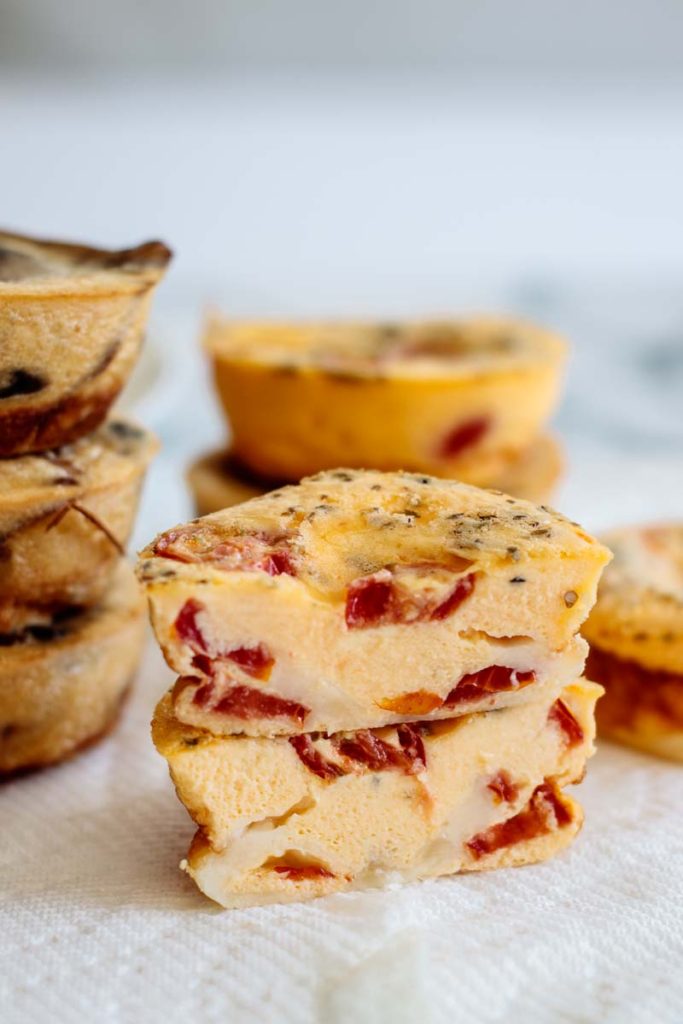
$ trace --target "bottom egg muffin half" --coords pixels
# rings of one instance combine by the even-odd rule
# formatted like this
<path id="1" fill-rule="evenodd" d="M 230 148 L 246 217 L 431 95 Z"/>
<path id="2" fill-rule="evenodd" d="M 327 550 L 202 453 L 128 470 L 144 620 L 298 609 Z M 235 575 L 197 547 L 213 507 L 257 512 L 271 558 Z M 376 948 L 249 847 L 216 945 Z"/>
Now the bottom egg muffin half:
<path id="1" fill-rule="evenodd" d="M 0 776 L 48 765 L 63 760 L 106 733 L 116 720 L 122 701 L 133 679 L 142 649 L 145 627 L 144 601 L 130 566 L 122 559 L 114 576 L 108 595 L 101 604 L 79 614 L 53 620 L 52 624 L 30 627 L 20 633 L 0 635 Z"/>
<path id="2" fill-rule="evenodd" d="M 153 739 L 167 761 L 178 795 L 199 827 L 183 866 L 206 895 L 225 907 L 300 900 L 339 891 L 382 887 L 397 882 L 544 860 L 565 847 L 578 832 L 583 817 L 579 807 L 561 788 L 582 778 L 586 761 L 593 751 L 595 702 L 603 690 L 581 679 L 554 697 L 515 707 L 435 722 L 420 722 L 332 735 L 308 734 L 286 737 L 215 736 L 176 721 L 168 694 L 159 704 L 153 724 Z"/>
<path id="3" fill-rule="evenodd" d="M 187 471 L 187 480 L 194 499 L 197 515 L 204 516 L 261 495 L 283 484 L 285 482 L 263 479 L 249 472 L 229 450 L 220 450 L 206 455 L 194 461 Z M 564 460 L 561 444 L 550 435 L 542 435 L 518 456 L 508 460 L 503 470 L 482 485 L 537 503 L 549 503 L 563 470 Z"/>
<path id="4" fill-rule="evenodd" d="M 665 524 L 617 529 L 602 538 L 614 553 L 614 559 L 600 582 L 597 602 L 582 630 L 591 647 L 586 673 L 606 688 L 597 713 L 598 729 L 606 737 L 656 755 L 683 762 L 683 524 Z"/>

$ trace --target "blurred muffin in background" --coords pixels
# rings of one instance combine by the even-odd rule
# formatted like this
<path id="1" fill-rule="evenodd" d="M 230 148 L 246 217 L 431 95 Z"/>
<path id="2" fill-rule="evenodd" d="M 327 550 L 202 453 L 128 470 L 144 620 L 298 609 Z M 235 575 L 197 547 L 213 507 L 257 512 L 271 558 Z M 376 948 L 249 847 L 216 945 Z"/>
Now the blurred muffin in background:
<path id="1" fill-rule="evenodd" d="M 203 344 L 211 360 L 217 391 L 232 436 L 229 450 L 200 458 L 190 469 L 189 482 L 201 515 L 336 465 L 386 470 L 401 469 L 457 479 L 535 501 L 547 502 L 563 468 L 561 446 L 545 432 L 559 396 L 567 345 L 552 333 L 519 320 L 480 317 L 460 320 L 397 323 L 343 322 L 316 323 L 234 322 L 213 317 L 207 325 Z"/>
<path id="2" fill-rule="evenodd" d="M 660 756 L 683 762 L 683 522 L 615 529 L 601 538 L 614 552 L 614 560 L 607 568 L 600 584 L 597 602 L 582 631 L 591 646 L 586 671 L 587 676 L 605 687 L 605 697 L 598 702 L 597 719 L 599 732 L 608 738 Z"/>

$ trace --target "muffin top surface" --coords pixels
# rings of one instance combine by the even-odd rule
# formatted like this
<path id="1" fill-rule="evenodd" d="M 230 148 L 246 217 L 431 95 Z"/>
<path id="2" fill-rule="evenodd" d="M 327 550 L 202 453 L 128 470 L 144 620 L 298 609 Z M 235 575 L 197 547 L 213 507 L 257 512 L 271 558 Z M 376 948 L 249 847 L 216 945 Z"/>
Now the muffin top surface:
<path id="1" fill-rule="evenodd" d="M 282 374 L 314 370 L 338 377 L 351 376 L 372 377 L 440 374 L 461 375 L 556 363 L 564 355 L 565 343 L 551 333 L 521 321 L 501 318 L 477 317 L 468 319 L 394 323 L 350 322 L 302 322 L 298 323 L 209 321 L 205 337 L 205 346 L 214 357 L 237 362 L 252 362 L 269 367 L 277 367 Z"/>
<path id="2" fill-rule="evenodd" d="M 617 598 L 626 604 L 632 604 L 647 600 L 675 600 L 683 604 L 683 523 L 668 523 L 617 529 L 605 534 L 602 538 L 614 553 L 614 560 L 602 578 L 599 592 L 601 597 Z"/>
<path id="3" fill-rule="evenodd" d="M 614 560 L 600 581 L 596 603 L 583 627 L 583 634 L 592 646 L 647 669 L 683 675 L 683 524 L 671 522 L 618 528 L 604 534 L 601 539 L 613 550 Z"/>
<path id="4" fill-rule="evenodd" d="M 610 553 L 578 526 L 551 509 L 453 481 L 408 472 L 384 473 L 376 471 L 340 469 L 322 473 L 163 533 L 142 553 L 142 557 L 227 571 L 248 568 L 263 568 L 272 575 L 287 573 L 304 580 L 321 592 L 336 592 L 360 575 L 373 573 L 390 566 L 437 566 L 451 572 L 470 571 L 503 565 L 508 568 L 546 559 L 586 556 L 604 564 Z"/>
<path id="5" fill-rule="evenodd" d="M 56 287 L 75 281 L 97 283 L 150 276 L 152 280 L 158 279 L 172 257 L 170 250 L 161 241 L 151 241 L 126 250 L 109 250 L 63 242 L 36 239 L 6 232 L 0 232 L 0 296 L 5 293 L 52 290 Z"/>

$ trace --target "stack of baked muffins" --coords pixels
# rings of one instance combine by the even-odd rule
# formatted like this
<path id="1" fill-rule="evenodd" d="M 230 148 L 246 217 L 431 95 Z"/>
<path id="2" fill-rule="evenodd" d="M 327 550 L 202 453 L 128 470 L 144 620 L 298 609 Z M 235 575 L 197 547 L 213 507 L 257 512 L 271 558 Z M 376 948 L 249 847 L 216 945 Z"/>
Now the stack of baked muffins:
<path id="1" fill-rule="evenodd" d="M 158 444 L 155 439 L 139 427 L 116 416 L 107 419 L 109 408 L 125 383 L 139 353 L 154 288 L 162 276 L 172 254 L 159 241 L 116 252 L 0 234 L 0 775 L 58 762 L 106 732 L 114 720 L 137 666 L 144 634 L 144 602 L 123 550 L 132 528 L 143 476 Z"/>
<path id="2" fill-rule="evenodd" d="M 594 603 L 597 581 L 610 553 L 575 524 L 545 507 L 425 474 L 336 469 L 162 533 L 142 554 L 138 572 L 147 589 L 156 637 L 179 679 L 157 708 L 153 728 L 154 742 L 167 760 L 178 795 L 199 827 L 184 866 L 204 892 L 225 907 L 293 900 L 441 875 L 541 861 L 567 846 L 581 825 L 581 808 L 563 789 L 581 778 L 593 747 L 595 702 L 602 690 L 581 678 L 587 646 L 577 631 Z"/>
<path id="3" fill-rule="evenodd" d="M 190 467 L 189 480 L 199 513 L 203 515 L 335 466 L 423 472 L 499 490 L 536 502 L 547 502 L 562 470 L 562 453 L 557 441 L 545 431 L 559 395 L 566 345 L 553 334 L 526 323 L 507 319 L 479 318 L 471 320 L 391 324 L 369 323 L 288 323 L 209 321 L 204 345 L 212 361 L 218 393 L 232 432 L 231 449 L 206 456 Z"/>

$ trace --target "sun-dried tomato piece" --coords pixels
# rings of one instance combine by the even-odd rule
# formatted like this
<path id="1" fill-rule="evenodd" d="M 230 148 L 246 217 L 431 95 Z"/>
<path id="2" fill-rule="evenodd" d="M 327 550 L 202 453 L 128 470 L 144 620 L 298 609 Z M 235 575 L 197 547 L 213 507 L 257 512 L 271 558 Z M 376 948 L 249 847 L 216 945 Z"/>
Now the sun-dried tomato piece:
<path id="1" fill-rule="evenodd" d="M 397 731 L 398 738 L 404 755 L 409 761 L 411 774 L 416 774 L 426 769 L 426 755 L 424 743 L 418 727 L 407 723 L 398 726 Z"/>
<path id="2" fill-rule="evenodd" d="M 285 574 L 289 575 L 296 576 L 296 570 L 289 551 L 284 550 L 275 550 L 264 557 L 261 563 L 258 567 L 272 576 Z"/>
<path id="3" fill-rule="evenodd" d="M 209 708 L 212 712 L 247 720 L 257 718 L 289 718 L 302 724 L 311 710 L 299 703 L 251 687 L 238 685 L 225 690 L 218 690 L 214 684 L 208 684 L 199 688 L 193 697 L 193 703 L 206 708 L 219 692 L 219 699 Z"/>
<path id="4" fill-rule="evenodd" d="M 564 702 L 558 698 L 551 707 L 548 714 L 548 721 L 553 723 L 561 730 L 564 735 L 567 746 L 572 747 L 579 745 L 584 740 L 584 732 L 578 721 Z"/>
<path id="5" fill-rule="evenodd" d="M 296 575 L 296 569 L 291 553 L 288 549 L 288 536 L 271 536 L 256 534 L 239 535 L 226 540 L 211 523 L 200 522 L 168 531 L 157 539 L 154 546 L 155 555 L 188 563 L 210 563 L 217 568 L 227 571 L 261 571 L 273 576 L 283 574 Z"/>
<path id="6" fill-rule="evenodd" d="M 463 702 L 478 699 L 487 694 L 519 689 L 534 682 L 536 678 L 535 671 L 520 671 L 504 666 L 493 665 L 462 677 L 458 683 L 450 692 L 444 702 L 444 706 L 451 707 Z"/>
<path id="7" fill-rule="evenodd" d="M 266 644 L 258 644 L 249 647 L 241 646 L 228 651 L 212 651 L 198 623 L 198 615 L 205 611 L 205 605 L 194 598 L 189 598 L 183 605 L 174 622 L 174 627 L 178 636 L 194 653 L 192 665 L 205 675 L 213 676 L 218 663 L 228 660 L 236 664 L 247 674 L 257 679 L 268 679 L 275 661 Z"/>
<path id="8" fill-rule="evenodd" d="M 190 646 L 192 650 L 201 655 L 209 655 L 209 649 L 205 638 L 197 621 L 197 616 L 205 610 L 205 605 L 193 598 L 189 598 L 183 605 L 174 622 L 174 628 L 179 638 Z"/>
<path id="9" fill-rule="evenodd" d="M 364 765 L 371 770 L 378 771 L 393 767 L 398 767 L 403 760 L 402 753 L 399 749 L 387 743 L 374 734 L 371 730 L 360 730 L 348 735 L 332 736 L 332 743 L 340 754 Z"/>
<path id="10" fill-rule="evenodd" d="M 312 739 L 309 735 L 304 734 L 290 737 L 289 741 L 300 759 L 307 768 L 319 777 L 325 779 L 333 779 L 346 774 L 342 767 L 326 759 L 315 746 Z"/>
<path id="11" fill-rule="evenodd" d="M 373 730 L 359 730 L 351 734 L 334 736 L 331 739 L 336 750 L 343 756 L 355 762 L 363 765 L 371 771 L 398 770 L 411 774 L 416 774 L 427 766 L 423 741 L 416 730 L 408 726 L 397 729 L 400 747 L 396 747 L 378 736 Z"/>
<path id="12" fill-rule="evenodd" d="M 192 666 L 199 671 L 202 675 L 209 676 L 213 676 L 215 671 L 216 665 L 215 660 L 208 656 L 203 654 L 194 654 L 192 660 Z"/>
<path id="13" fill-rule="evenodd" d="M 154 545 L 153 550 L 154 554 L 161 557 L 187 562 L 194 560 L 188 551 L 183 550 L 181 546 L 177 544 L 181 537 L 181 530 L 170 530 L 158 537 Z"/>
<path id="14" fill-rule="evenodd" d="M 478 417 L 457 425 L 443 438 L 438 453 L 444 458 L 453 458 L 459 455 L 464 451 L 480 442 L 490 428 L 490 419 L 486 417 Z"/>
<path id="15" fill-rule="evenodd" d="M 198 687 L 193 696 L 193 703 L 199 707 L 205 708 L 210 704 L 215 692 L 215 688 L 213 683 L 209 682 Z M 191 677 L 187 677 L 189 681 L 191 681 Z"/>
<path id="16" fill-rule="evenodd" d="M 399 715 L 408 715 L 421 716 L 429 713 L 442 705 L 442 698 L 438 695 L 425 690 L 419 690 L 403 694 L 393 698 L 387 698 L 377 702 L 378 707 Z"/>
<path id="17" fill-rule="evenodd" d="M 558 827 L 563 827 L 571 823 L 572 817 L 569 805 L 558 788 L 554 783 L 546 781 L 535 792 L 545 803 L 551 807 Z"/>
<path id="18" fill-rule="evenodd" d="M 475 572 L 460 578 L 449 584 L 449 569 L 442 565 L 421 565 L 398 565 L 392 570 L 385 568 L 376 573 L 353 581 L 348 590 L 345 613 L 346 623 L 349 628 L 365 628 L 388 624 L 402 624 L 433 620 L 442 620 L 454 613 L 457 609 L 473 592 L 476 579 Z M 441 592 L 434 594 L 434 588 L 411 588 L 410 581 L 429 579 L 432 573 L 436 576 L 440 573 Z M 446 573 L 446 587 L 443 586 L 444 569 Z"/>
<path id="19" fill-rule="evenodd" d="M 264 680 L 269 678 L 275 660 L 265 644 L 258 644 L 252 647 L 239 647 L 226 652 L 221 658 L 229 659 L 241 667 L 244 672 L 253 677 Z"/>
<path id="20" fill-rule="evenodd" d="M 349 588 L 347 595 L 345 615 L 346 623 L 349 628 L 361 628 L 378 625 L 388 620 L 392 606 L 394 593 L 394 587 L 388 573 L 384 571 L 381 575 L 377 574 L 354 581 Z"/>
<path id="21" fill-rule="evenodd" d="M 505 821 L 492 826 L 467 841 L 465 845 L 475 859 L 479 859 L 500 849 L 514 845 L 520 842 L 530 840 L 568 825 L 572 819 L 570 810 L 554 783 L 547 781 L 537 787 L 526 806 L 517 814 Z"/>
<path id="22" fill-rule="evenodd" d="M 409 774 L 417 774 L 426 768 L 426 754 L 420 726 L 405 723 L 397 728 L 398 747 L 379 737 L 374 730 L 360 730 L 347 734 L 339 734 L 329 737 L 332 746 L 348 763 L 339 765 L 325 757 L 315 745 L 314 739 L 308 735 L 291 736 L 288 740 L 305 766 L 320 778 L 331 779 L 346 775 L 359 764 L 371 771 L 399 770 Z"/>
<path id="23" fill-rule="evenodd" d="M 156 539 L 153 550 L 155 555 L 188 563 L 211 561 L 231 560 L 237 563 L 241 559 L 243 547 L 248 547 L 251 538 L 236 538 L 232 541 L 225 541 L 211 524 L 195 523 L 169 530 Z"/>
<path id="24" fill-rule="evenodd" d="M 431 612 L 430 618 L 433 620 L 442 620 L 453 614 L 466 598 L 470 596 L 474 589 L 476 577 L 476 573 L 471 573 L 459 579 L 448 597 Z"/>
<path id="25" fill-rule="evenodd" d="M 300 865 L 274 864 L 273 870 L 287 878 L 288 880 L 297 881 L 319 878 L 332 878 L 337 877 L 330 870 L 319 865 Z"/>
<path id="26" fill-rule="evenodd" d="M 501 770 L 492 777 L 487 784 L 487 788 L 494 794 L 495 801 L 499 803 L 503 802 L 510 803 L 514 802 L 517 798 L 519 794 L 519 785 L 514 782 L 507 771 Z"/>

